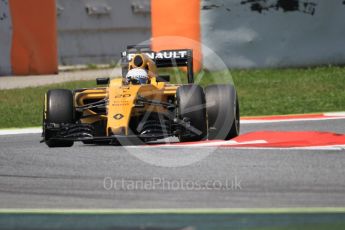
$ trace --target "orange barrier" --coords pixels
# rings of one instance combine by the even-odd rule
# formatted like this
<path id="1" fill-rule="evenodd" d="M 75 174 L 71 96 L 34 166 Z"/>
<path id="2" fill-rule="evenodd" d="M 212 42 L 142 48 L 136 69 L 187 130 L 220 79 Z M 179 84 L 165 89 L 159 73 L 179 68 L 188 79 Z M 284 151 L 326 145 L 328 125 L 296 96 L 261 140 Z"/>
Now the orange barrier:
<path id="1" fill-rule="evenodd" d="M 43 74 L 48 74 L 57 73 L 58 69 L 56 20 L 56 7 L 55 0 L 10 0 L 10 8 L 12 20 L 13 33 L 12 38 L 12 47 L 11 54 L 12 72 L 16 75 Z"/>
<path id="2" fill-rule="evenodd" d="M 200 0 L 167 0 L 169 1 L 161 0 L 151 0 L 152 37 L 152 46 L 153 50 L 174 49 L 192 48 L 194 56 L 194 70 L 198 71 L 201 67 L 202 55 L 201 51 L 200 36 Z"/>

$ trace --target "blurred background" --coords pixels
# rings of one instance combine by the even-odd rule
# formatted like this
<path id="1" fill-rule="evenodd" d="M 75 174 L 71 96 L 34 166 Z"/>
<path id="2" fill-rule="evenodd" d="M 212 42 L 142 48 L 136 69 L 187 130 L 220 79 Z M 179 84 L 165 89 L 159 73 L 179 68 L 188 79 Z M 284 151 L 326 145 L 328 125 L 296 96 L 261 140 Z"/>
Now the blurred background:
<path id="1" fill-rule="evenodd" d="M 57 74 L 58 65 L 71 65 L 116 64 L 127 45 L 150 41 L 152 46 L 156 50 L 168 48 L 193 48 L 197 61 L 195 66 L 198 71 L 201 64 L 210 61 L 205 47 L 210 49 L 220 56 L 228 67 L 243 68 L 286 67 L 299 67 L 339 64 L 345 63 L 345 47 L 343 43 L 345 28 L 342 18 L 345 7 L 344 1 L 340 0 L 327 1 L 317 0 L 193 0 L 186 1 L 180 0 L 161 1 L 157 0 L 10 0 L 1 0 L 0 5 L 0 48 L 1 52 L 0 75 Z M 182 41 L 168 41 L 164 44 L 155 44 L 155 38 L 164 36 L 176 36 L 193 40 L 197 45 Z"/>

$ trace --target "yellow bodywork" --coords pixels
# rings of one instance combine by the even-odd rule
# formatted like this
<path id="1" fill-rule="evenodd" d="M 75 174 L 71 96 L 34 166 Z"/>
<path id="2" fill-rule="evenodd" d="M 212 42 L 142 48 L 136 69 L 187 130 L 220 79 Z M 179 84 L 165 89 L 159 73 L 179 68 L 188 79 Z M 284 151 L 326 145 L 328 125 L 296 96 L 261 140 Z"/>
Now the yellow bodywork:
<path id="1" fill-rule="evenodd" d="M 83 115 L 96 115 L 89 118 L 82 119 L 82 123 L 92 123 L 104 118 L 107 122 L 106 133 L 108 136 L 113 135 L 129 135 L 129 123 L 132 116 L 136 116 L 148 112 L 165 112 L 163 107 L 152 105 L 144 105 L 138 108 L 135 108 L 136 103 L 136 99 L 140 96 L 150 100 L 157 100 L 167 102 L 167 96 L 175 95 L 178 85 L 173 85 L 162 82 L 156 82 L 153 77 L 150 84 L 142 85 L 123 85 L 121 78 L 116 78 L 110 81 L 109 87 L 103 88 L 87 89 L 82 92 L 76 93 L 75 100 L 76 105 L 79 106 L 85 105 L 85 101 L 90 100 L 101 100 L 108 97 L 108 103 L 106 109 L 108 114 L 104 115 L 97 115 L 97 113 L 91 110 L 85 110 Z"/>
<path id="2" fill-rule="evenodd" d="M 167 102 L 169 96 L 174 96 L 179 85 L 174 85 L 163 82 L 156 82 L 156 68 L 151 59 L 147 58 L 144 54 L 140 54 L 145 62 L 140 67 L 147 69 L 150 77 L 150 83 L 142 85 L 124 84 L 122 77 L 115 78 L 111 80 L 108 87 L 102 88 L 87 89 L 81 92 L 77 92 L 75 95 L 75 105 L 80 106 L 85 105 L 88 100 L 94 101 L 101 100 L 105 98 L 109 100 L 106 107 L 106 115 L 97 115 L 97 113 L 91 109 L 85 110 L 83 115 L 95 115 L 81 120 L 82 123 L 92 123 L 102 119 L 106 120 L 106 136 L 117 135 L 130 135 L 129 125 L 132 117 L 142 115 L 146 112 L 165 112 L 165 110 L 162 106 L 154 105 L 148 105 L 144 104 L 140 106 L 136 106 L 136 101 L 139 96 L 150 100 L 155 100 Z M 133 62 L 130 62 L 128 69 L 136 68 Z"/>
<path id="3" fill-rule="evenodd" d="M 140 96 L 152 100 L 167 101 L 167 96 L 175 94 L 177 86 L 166 86 L 165 83 L 155 83 L 151 80 L 151 84 L 143 85 L 122 85 L 118 78 L 111 81 L 109 88 L 109 98 L 108 111 L 107 134 L 110 135 L 110 133 L 117 135 L 128 135 L 129 130 L 128 129 L 129 123 L 131 116 L 135 116 L 147 112 L 164 112 L 162 107 L 158 106 L 146 105 L 142 107 L 133 109 L 135 105 L 137 97 Z"/>

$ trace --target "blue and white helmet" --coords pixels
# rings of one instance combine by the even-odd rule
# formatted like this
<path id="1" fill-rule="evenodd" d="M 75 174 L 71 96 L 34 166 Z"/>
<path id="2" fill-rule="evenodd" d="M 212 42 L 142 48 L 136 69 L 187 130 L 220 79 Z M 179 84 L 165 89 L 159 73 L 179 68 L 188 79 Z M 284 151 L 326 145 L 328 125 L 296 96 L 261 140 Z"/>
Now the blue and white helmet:
<path id="1" fill-rule="evenodd" d="M 144 69 L 140 68 L 136 68 L 129 70 L 126 76 L 126 82 L 128 85 L 131 81 L 132 84 L 147 84 L 149 78 L 147 73 Z"/>

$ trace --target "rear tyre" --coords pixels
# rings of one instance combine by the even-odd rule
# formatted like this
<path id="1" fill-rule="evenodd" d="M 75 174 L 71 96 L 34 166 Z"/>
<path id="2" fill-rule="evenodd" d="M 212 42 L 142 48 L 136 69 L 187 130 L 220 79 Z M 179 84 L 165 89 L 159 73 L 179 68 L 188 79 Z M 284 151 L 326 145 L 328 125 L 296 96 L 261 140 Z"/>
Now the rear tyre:
<path id="1" fill-rule="evenodd" d="M 205 96 L 203 90 L 200 86 L 196 85 L 183 85 L 178 88 L 176 93 L 176 97 L 178 109 L 178 115 L 177 113 L 179 119 L 183 119 L 185 122 L 189 122 L 190 126 L 183 131 L 179 134 L 179 139 L 181 142 L 194 141 L 199 141 L 203 139 L 207 136 L 207 124 L 205 102 Z"/>
<path id="2" fill-rule="evenodd" d="M 207 111 L 208 117 L 208 140 L 214 140 L 216 139 L 221 140 L 226 140 L 231 139 L 238 136 L 240 131 L 240 112 L 237 94 L 234 86 L 229 84 L 230 85 L 212 85 L 205 88 L 206 104 Z"/>
<path id="3" fill-rule="evenodd" d="M 60 89 L 56 89 L 52 90 L 49 90 L 46 95 L 45 102 L 45 108 L 43 120 L 44 122 L 43 126 L 44 132 L 43 131 L 45 142 L 49 147 L 71 147 L 74 143 L 73 141 L 63 140 L 56 140 L 52 139 L 55 133 L 50 130 L 46 130 L 45 124 L 50 123 L 60 124 L 62 123 L 66 124 L 70 123 L 74 123 L 74 110 L 73 95 L 70 90 Z"/>

